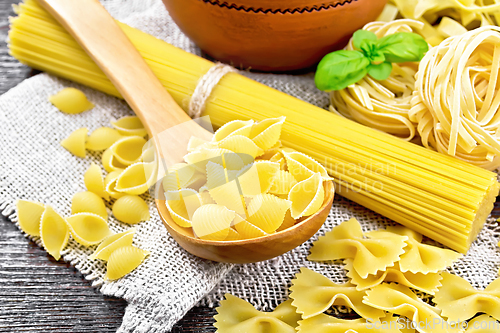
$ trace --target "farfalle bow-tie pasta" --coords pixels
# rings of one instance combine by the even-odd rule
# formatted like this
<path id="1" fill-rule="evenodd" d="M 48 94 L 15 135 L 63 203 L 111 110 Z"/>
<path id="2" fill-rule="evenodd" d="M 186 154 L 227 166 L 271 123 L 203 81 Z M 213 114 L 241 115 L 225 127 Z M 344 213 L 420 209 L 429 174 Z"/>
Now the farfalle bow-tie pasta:
<path id="1" fill-rule="evenodd" d="M 420 299 L 407 287 L 396 284 L 382 284 L 368 291 L 363 300 L 363 304 L 391 313 L 406 317 L 412 322 L 416 324 L 417 331 L 423 333 L 443 333 L 462 332 L 462 325 L 458 322 L 448 322 L 439 315 L 440 310 L 424 302 Z"/>
<path id="2" fill-rule="evenodd" d="M 230 294 L 225 294 L 225 300 L 220 301 L 220 305 L 217 309 L 218 314 L 213 317 L 216 321 L 214 325 L 219 333 L 230 332 L 237 332 L 254 333 L 264 332 L 296 333 L 297 321 L 301 319 L 300 315 L 296 313 L 296 309 L 291 304 L 291 299 L 281 304 L 272 312 L 262 312 L 257 310 L 249 303 L 241 299 Z"/>
<path id="3" fill-rule="evenodd" d="M 390 233 L 385 234 L 381 237 L 365 238 L 360 225 L 356 219 L 353 218 L 345 222 L 334 228 L 316 241 L 311 249 L 311 253 L 307 259 L 314 261 L 324 261 L 351 258 L 353 266 L 356 271 L 362 278 L 366 278 L 371 274 L 376 274 L 378 271 L 383 270 L 397 262 L 404 251 L 408 237 Z"/>
<path id="4" fill-rule="evenodd" d="M 442 315 L 452 321 L 463 321 L 473 317 L 478 313 L 485 313 L 500 321 L 500 279 L 496 279 L 483 290 L 477 290 L 472 287 L 469 282 L 458 276 L 448 273 L 443 273 L 442 286 L 436 294 L 434 301 L 438 308 L 442 310 Z"/>
<path id="5" fill-rule="evenodd" d="M 333 305 L 344 305 L 351 308 L 362 317 L 370 321 L 377 321 L 384 316 L 384 312 L 370 306 L 366 305 L 362 302 L 363 298 L 366 294 L 365 292 L 356 290 L 355 286 L 349 283 L 341 284 L 337 284 L 321 274 L 303 267 L 292 282 L 290 297 L 293 301 L 292 305 L 296 307 L 298 312 L 302 314 L 302 319 L 308 319 L 323 313 Z"/>
<path id="6" fill-rule="evenodd" d="M 311 318 L 299 321 L 298 332 L 301 333 L 405 333 L 409 331 L 403 331 L 400 329 L 403 325 L 397 322 L 398 318 L 393 316 L 390 314 L 380 320 L 380 323 L 376 324 L 365 321 L 367 320 L 361 319 L 347 320 L 338 318 L 324 314 L 320 314 Z"/>
<path id="7" fill-rule="evenodd" d="M 192 228 L 194 236 L 205 240 L 226 241 L 254 238 L 281 231 L 316 213 L 324 203 L 325 197 L 324 181 L 331 180 L 323 166 L 308 156 L 281 146 L 279 139 L 285 118 L 281 117 L 258 122 L 235 120 L 226 124 L 215 132 L 210 142 L 193 137 L 188 144 L 188 154 L 184 157 L 185 163 L 179 163 L 170 167 L 162 182 L 166 200 L 165 204 L 173 220 L 181 227 Z"/>

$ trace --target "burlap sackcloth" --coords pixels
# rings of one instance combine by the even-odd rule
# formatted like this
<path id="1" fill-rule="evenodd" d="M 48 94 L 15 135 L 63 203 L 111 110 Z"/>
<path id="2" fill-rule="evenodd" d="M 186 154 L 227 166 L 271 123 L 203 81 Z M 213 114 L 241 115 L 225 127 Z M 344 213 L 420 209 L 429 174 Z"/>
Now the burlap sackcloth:
<path id="1" fill-rule="evenodd" d="M 216 305 L 227 292 L 247 300 L 259 309 L 268 310 L 287 298 L 287 289 L 294 274 L 304 265 L 338 281 L 345 281 L 345 273 L 340 265 L 310 262 L 305 259 L 312 241 L 349 217 L 357 217 L 365 230 L 375 229 L 392 222 L 343 198 L 336 197 L 331 213 L 323 227 L 312 239 L 296 249 L 275 259 L 254 264 L 240 265 L 221 264 L 194 257 L 180 248 L 163 227 L 152 201 L 149 199 L 151 219 L 138 225 L 133 244 L 152 253 L 140 267 L 125 277 L 115 282 L 104 282 L 105 266 L 102 262 L 89 260 L 87 256 L 92 253 L 95 247 L 86 248 L 71 240 L 62 257 L 71 263 L 104 294 L 122 297 L 129 302 L 119 332 L 166 332 L 195 304 Z M 34 200 L 51 205 L 63 215 L 69 216 L 71 198 L 75 192 L 84 191 L 83 174 L 92 161 L 100 163 L 100 154 L 88 153 L 85 159 L 73 156 L 59 145 L 60 141 L 77 128 L 86 127 L 91 131 L 102 126 L 110 126 L 109 121 L 133 113 L 125 102 L 88 88 L 44 74 L 26 80 L 0 97 L 0 210 L 16 223 L 15 199 Z M 199 55 L 200 51 L 179 30 L 167 14 L 160 0 L 109 0 L 103 2 L 114 17 L 183 49 Z M 475 287 L 483 288 L 496 278 L 500 259 L 497 245 L 500 229 L 491 217 L 467 255 L 450 270 L 469 280 Z M 328 94 L 316 91 L 311 75 L 297 76 L 243 73 L 256 80 L 321 107 L 328 107 Z M 74 86 L 82 90 L 96 106 L 93 110 L 76 115 L 63 114 L 49 103 L 47 97 L 68 86 Z M 108 222 L 113 231 L 120 232 L 130 227 L 116 221 L 111 214 Z"/>

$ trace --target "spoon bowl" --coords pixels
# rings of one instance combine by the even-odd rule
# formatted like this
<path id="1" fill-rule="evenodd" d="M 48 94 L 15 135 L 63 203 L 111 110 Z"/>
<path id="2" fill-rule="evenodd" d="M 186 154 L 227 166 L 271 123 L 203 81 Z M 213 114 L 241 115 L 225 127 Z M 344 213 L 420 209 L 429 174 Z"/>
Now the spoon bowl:
<path id="1" fill-rule="evenodd" d="M 164 200 L 155 199 L 156 205 L 163 223 L 173 238 L 187 251 L 199 257 L 219 262 L 225 262 L 242 264 L 267 260 L 273 258 L 289 251 L 302 244 L 314 235 L 324 223 L 328 215 L 331 208 L 334 196 L 334 187 L 332 181 L 324 181 L 323 185 L 325 189 L 325 198 L 321 207 L 316 213 L 298 222 L 289 228 L 272 234 L 256 238 L 232 241 L 217 241 L 200 239 L 195 237 L 191 228 L 185 228 L 178 225 L 171 217 Z"/>

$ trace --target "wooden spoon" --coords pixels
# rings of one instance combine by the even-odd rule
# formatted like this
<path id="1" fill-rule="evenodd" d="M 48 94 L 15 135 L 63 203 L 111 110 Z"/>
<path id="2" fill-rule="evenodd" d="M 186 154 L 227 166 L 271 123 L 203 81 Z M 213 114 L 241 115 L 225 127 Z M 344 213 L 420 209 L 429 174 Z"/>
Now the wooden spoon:
<path id="1" fill-rule="evenodd" d="M 193 135 L 211 141 L 212 134 L 192 120 L 176 103 L 161 84 L 139 53 L 102 5 L 96 0 L 37 0 L 41 5 L 69 32 L 103 71 L 144 124 L 155 145 L 156 155 L 167 160 L 168 165 L 181 161 L 186 152 L 188 139 Z M 259 238 L 236 241 L 208 241 L 195 238 L 191 229 L 178 226 L 172 219 L 163 200 L 156 199 L 156 205 L 165 226 L 176 241 L 189 252 L 200 257 L 217 261 L 240 263 L 254 262 L 269 259 L 289 251 L 309 239 L 325 221 L 331 206 L 334 194 L 332 181 L 324 182 L 326 193 L 323 205 L 317 213 L 286 230 Z"/>

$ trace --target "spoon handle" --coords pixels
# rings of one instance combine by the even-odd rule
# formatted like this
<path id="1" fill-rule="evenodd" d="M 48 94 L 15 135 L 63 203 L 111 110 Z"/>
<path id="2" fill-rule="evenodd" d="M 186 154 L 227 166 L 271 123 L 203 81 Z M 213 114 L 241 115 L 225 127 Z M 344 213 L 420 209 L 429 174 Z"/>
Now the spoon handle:
<path id="1" fill-rule="evenodd" d="M 144 124 L 152 138 L 166 129 L 191 120 L 165 89 L 127 37 L 121 30 L 106 10 L 97 0 L 38 0 L 41 6 L 47 10 L 76 40 L 103 71 L 118 90 Z M 200 131 L 204 130 L 199 126 Z"/>

